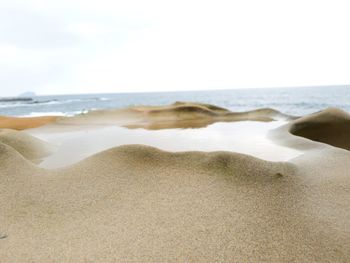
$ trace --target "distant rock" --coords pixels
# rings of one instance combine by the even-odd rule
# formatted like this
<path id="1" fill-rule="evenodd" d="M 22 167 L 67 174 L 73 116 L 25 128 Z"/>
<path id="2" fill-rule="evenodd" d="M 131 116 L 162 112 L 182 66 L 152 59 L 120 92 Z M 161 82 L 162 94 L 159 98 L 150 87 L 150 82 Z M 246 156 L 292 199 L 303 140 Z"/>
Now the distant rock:
<path id="1" fill-rule="evenodd" d="M 0 97 L 0 101 L 1 103 L 3 102 L 7 103 L 8 102 L 34 102 L 33 97 L 37 96 L 36 95 L 35 93 L 31 91 L 27 91 L 27 92 L 22 93 L 17 96 L 11 97 Z"/>
<path id="2" fill-rule="evenodd" d="M 22 93 L 17 96 L 20 97 L 28 97 L 26 98 L 31 97 L 35 97 L 36 95 L 36 93 L 31 91 L 27 91 L 27 92 Z"/>
<path id="3" fill-rule="evenodd" d="M 32 102 L 33 100 L 32 98 L 26 97 L 2 97 L 4 98 L 0 98 L 0 102 Z"/>

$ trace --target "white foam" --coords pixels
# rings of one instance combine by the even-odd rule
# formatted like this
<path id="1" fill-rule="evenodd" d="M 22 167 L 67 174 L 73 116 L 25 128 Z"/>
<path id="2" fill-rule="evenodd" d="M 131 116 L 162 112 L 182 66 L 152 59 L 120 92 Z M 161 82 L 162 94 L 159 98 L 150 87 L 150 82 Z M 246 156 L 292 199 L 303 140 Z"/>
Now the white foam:
<path id="1" fill-rule="evenodd" d="M 71 112 L 60 112 L 57 111 L 53 112 L 32 112 L 29 114 L 17 116 L 20 117 L 33 117 L 50 116 L 73 116 L 81 113 L 81 111 Z"/>

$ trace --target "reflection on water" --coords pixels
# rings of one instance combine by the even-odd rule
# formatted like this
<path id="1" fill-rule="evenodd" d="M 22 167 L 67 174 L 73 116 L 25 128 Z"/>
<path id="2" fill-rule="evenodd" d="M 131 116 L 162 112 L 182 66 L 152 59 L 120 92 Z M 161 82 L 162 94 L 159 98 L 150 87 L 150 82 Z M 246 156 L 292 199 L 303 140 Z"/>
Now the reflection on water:
<path id="1" fill-rule="evenodd" d="M 101 151 L 117 146 L 131 144 L 141 144 L 156 147 L 163 150 L 176 152 L 183 151 L 228 151 L 244 153 L 255 156 L 262 159 L 273 161 L 284 161 L 298 156 L 301 152 L 275 144 L 267 138 L 267 131 L 285 124 L 279 121 L 266 123 L 262 122 L 245 121 L 247 122 L 221 123 L 215 123 L 204 128 L 190 129 L 174 129 L 154 130 L 134 129 L 132 130 L 120 127 L 110 126 L 105 128 L 55 133 L 51 132 L 34 133 L 33 135 L 53 143 L 59 144 L 58 150 L 52 155 L 46 158 L 41 164 L 42 167 L 53 168 L 69 165 Z"/>

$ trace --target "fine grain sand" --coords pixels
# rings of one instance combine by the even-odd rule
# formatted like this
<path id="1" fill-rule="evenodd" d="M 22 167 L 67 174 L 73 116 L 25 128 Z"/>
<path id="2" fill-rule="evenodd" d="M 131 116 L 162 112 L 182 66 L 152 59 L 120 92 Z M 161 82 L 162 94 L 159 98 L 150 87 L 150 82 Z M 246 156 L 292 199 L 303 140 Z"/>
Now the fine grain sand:
<path id="1" fill-rule="evenodd" d="M 350 152 L 346 150 L 346 139 L 343 144 L 331 135 L 337 136 L 333 125 L 323 126 L 324 137 L 317 135 L 317 139 L 298 132 L 300 127 L 307 130 L 309 122 L 319 122 L 330 110 L 293 120 L 274 132 L 275 141 L 303 151 L 303 154 L 286 162 L 270 162 L 247 155 L 233 152 L 168 152 L 144 145 L 126 145 L 102 151 L 72 165 L 58 169 L 44 169 L 32 162 L 55 150 L 47 144 L 24 131 L 20 132 L 5 130 L 0 133 L 0 262 L 264 262 L 350 262 Z M 141 108 L 132 121 L 121 114 L 97 112 L 83 116 L 60 119 L 57 123 L 37 129 L 64 134 L 67 129 L 77 129 L 109 123 L 120 125 L 152 122 L 158 126 L 169 117 L 174 127 L 184 119 L 190 120 L 190 114 L 168 113 L 168 106 L 164 107 L 166 118 L 159 112 L 156 118 L 149 116 L 150 107 Z M 343 121 L 350 116 L 346 113 L 331 109 L 332 115 Z M 226 110 L 210 105 L 197 104 L 201 107 L 218 112 L 226 112 Z M 257 112 L 259 119 L 272 118 L 268 111 Z M 192 119 L 201 118 L 196 111 Z M 246 119 L 255 119 L 251 112 Z M 264 118 L 262 112 L 268 114 Z"/>
<path id="2" fill-rule="evenodd" d="M 342 110 L 334 108 L 330 108 L 323 111 L 301 118 L 294 122 L 290 130 L 291 133 L 300 136 L 316 141 L 326 143 L 338 147 L 350 150 L 350 115 Z"/>
<path id="3" fill-rule="evenodd" d="M 29 134 L 10 129 L 0 129 L 0 143 L 2 143 L 12 147 L 14 149 L 24 157 L 34 162 L 39 162 L 43 158 L 49 155 L 54 151 L 55 147 L 35 137 L 29 135 Z"/>

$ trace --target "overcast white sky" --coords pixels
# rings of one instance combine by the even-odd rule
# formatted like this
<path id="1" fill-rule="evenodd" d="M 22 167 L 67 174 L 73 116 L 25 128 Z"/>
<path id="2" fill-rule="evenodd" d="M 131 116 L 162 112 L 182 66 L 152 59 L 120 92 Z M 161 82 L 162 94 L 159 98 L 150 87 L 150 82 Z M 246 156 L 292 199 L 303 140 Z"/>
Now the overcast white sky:
<path id="1" fill-rule="evenodd" d="M 109 92 L 157 91 L 265 87 L 350 84 L 350 5 L 348 0 L 262 0 L 227 1 L 221 0 L 206 1 L 182 0 L 172 1 L 158 0 L 97 0 L 61 0 L 57 1 L 39 0 L 0 0 L 0 96 L 11 96 L 29 90 L 42 94 Z"/>

